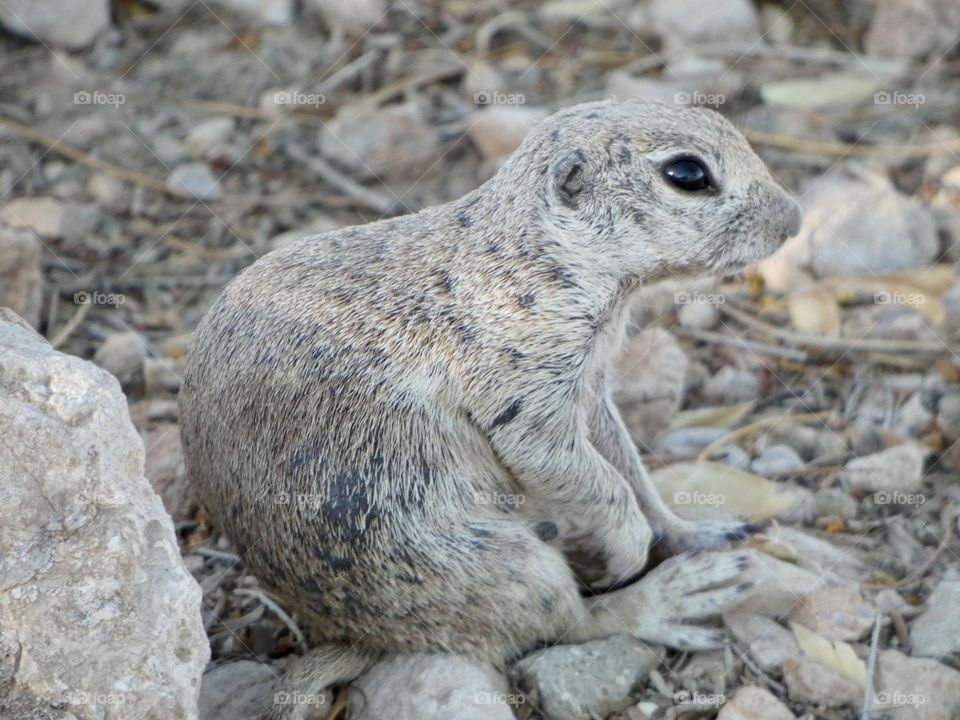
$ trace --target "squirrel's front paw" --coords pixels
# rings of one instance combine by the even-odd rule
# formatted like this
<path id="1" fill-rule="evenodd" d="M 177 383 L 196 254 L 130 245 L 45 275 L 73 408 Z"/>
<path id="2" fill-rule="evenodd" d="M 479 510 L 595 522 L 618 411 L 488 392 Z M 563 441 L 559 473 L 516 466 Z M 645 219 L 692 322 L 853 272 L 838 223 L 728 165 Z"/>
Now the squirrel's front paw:
<path id="1" fill-rule="evenodd" d="M 721 630 L 684 624 L 688 621 L 718 615 L 732 608 L 744 599 L 753 583 L 744 577 L 754 560 L 751 552 L 696 553 L 689 553 L 674 557 L 657 567 L 636 585 L 639 625 L 633 633 L 640 639 L 658 642 L 676 649 L 711 649 L 722 645 L 726 638 Z"/>

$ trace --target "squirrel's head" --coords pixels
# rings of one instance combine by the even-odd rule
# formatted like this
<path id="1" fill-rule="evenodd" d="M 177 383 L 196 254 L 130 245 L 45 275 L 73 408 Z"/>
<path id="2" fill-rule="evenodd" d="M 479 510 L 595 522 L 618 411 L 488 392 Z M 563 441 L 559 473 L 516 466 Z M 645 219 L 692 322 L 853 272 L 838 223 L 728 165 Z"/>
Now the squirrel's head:
<path id="1" fill-rule="evenodd" d="M 599 269 L 632 274 L 647 280 L 694 273 L 730 273 L 771 254 L 799 229 L 801 216 L 798 203 L 777 181 L 735 127 L 715 111 L 652 101 L 608 101 L 575 106 L 558 112 L 534 127 L 517 154 L 534 160 L 535 165 L 517 169 L 528 173 L 535 168 L 542 176 L 535 205 L 543 210 L 540 220 L 551 238 L 575 251 L 583 249 L 586 262 L 599 263 Z"/>

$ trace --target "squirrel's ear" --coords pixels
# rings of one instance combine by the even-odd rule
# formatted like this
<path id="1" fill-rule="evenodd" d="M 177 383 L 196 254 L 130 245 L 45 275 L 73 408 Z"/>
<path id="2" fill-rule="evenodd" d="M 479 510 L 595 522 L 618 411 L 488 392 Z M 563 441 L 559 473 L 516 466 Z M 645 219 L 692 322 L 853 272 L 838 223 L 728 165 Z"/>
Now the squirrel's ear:
<path id="1" fill-rule="evenodd" d="M 552 169 L 552 184 L 557 195 L 563 203 L 571 207 L 577 207 L 578 197 L 584 186 L 584 169 L 586 157 L 578 150 L 563 157 L 555 163 Z"/>

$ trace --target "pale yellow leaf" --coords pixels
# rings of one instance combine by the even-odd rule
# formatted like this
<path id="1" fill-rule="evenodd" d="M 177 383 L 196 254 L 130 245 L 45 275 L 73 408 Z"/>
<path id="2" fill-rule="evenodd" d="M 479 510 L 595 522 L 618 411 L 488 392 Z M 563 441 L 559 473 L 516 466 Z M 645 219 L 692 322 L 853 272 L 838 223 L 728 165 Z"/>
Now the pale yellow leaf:
<path id="1" fill-rule="evenodd" d="M 671 421 L 665 432 L 690 427 L 730 428 L 736 425 L 747 416 L 754 406 L 753 401 L 749 401 L 731 405 L 706 407 L 683 411 L 677 414 Z"/>
<path id="2" fill-rule="evenodd" d="M 803 653 L 854 682 L 861 688 L 865 688 L 867 676 L 866 666 L 848 643 L 841 641 L 831 641 L 815 633 L 799 623 L 791 622 L 789 624 L 799 647 Z"/>
<path id="3" fill-rule="evenodd" d="M 796 501 L 796 496 L 782 485 L 723 464 L 710 462 L 686 462 L 669 465 L 652 473 L 651 478 L 660 495 L 668 505 L 677 509 L 683 516 L 684 510 L 697 511 L 719 511 L 730 516 L 744 517 L 752 521 L 766 520 L 788 510 Z"/>

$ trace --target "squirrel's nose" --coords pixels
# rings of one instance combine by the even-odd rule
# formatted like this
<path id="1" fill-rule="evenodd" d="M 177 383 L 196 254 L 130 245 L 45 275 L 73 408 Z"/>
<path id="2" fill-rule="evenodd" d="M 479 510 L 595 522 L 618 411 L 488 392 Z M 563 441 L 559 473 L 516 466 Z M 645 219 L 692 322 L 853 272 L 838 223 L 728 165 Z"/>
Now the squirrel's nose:
<path id="1" fill-rule="evenodd" d="M 799 232 L 802 222 L 802 214 L 800 206 L 796 199 L 787 194 L 784 199 L 783 228 L 783 235 L 784 239 L 794 236 Z"/>

